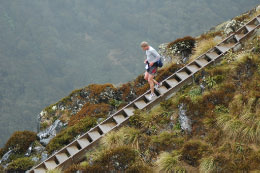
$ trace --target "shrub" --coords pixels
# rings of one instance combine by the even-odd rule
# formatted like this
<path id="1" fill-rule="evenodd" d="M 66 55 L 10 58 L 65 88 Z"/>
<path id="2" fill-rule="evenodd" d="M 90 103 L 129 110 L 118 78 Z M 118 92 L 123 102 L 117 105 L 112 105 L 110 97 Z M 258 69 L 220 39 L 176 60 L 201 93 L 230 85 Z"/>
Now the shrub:
<path id="1" fill-rule="evenodd" d="M 109 104 L 102 103 L 98 104 L 86 103 L 78 113 L 70 118 L 69 125 L 70 126 L 72 126 L 83 119 L 84 117 L 89 116 L 100 118 L 106 117 L 109 112 L 109 111 L 111 107 Z"/>
<path id="2" fill-rule="evenodd" d="M 93 84 L 89 85 L 86 89 L 90 92 L 90 97 L 96 98 L 99 94 L 100 96 L 100 93 L 104 91 L 106 88 L 110 88 L 115 89 L 113 85 L 111 84 L 101 84 L 103 85 L 97 84 Z"/>
<path id="3" fill-rule="evenodd" d="M 170 65 L 163 68 L 159 69 L 157 73 L 158 73 L 156 77 L 154 78 L 158 81 L 161 81 L 165 79 L 170 76 L 170 75 L 174 73 L 178 70 L 183 67 L 183 65 L 174 63 L 170 64 Z"/>
<path id="4" fill-rule="evenodd" d="M 142 112 L 138 110 L 134 112 L 134 115 L 129 118 L 129 125 L 137 128 L 141 128 L 143 119 L 140 115 L 141 113 Z"/>
<path id="5" fill-rule="evenodd" d="M 210 150 L 208 145 L 200 141 L 195 140 L 191 140 L 187 142 L 186 142 L 183 147 L 181 151 L 182 155 L 182 159 L 187 163 L 193 166 L 198 166 L 199 162 L 203 155 L 207 153 L 208 154 Z"/>
<path id="6" fill-rule="evenodd" d="M 175 41 L 168 43 L 168 48 L 173 47 L 173 45 L 174 45 L 180 42 L 190 42 L 190 44 L 194 44 L 195 43 L 195 39 L 194 38 L 190 36 L 186 36 L 186 37 L 176 39 Z"/>
<path id="7" fill-rule="evenodd" d="M 49 154 L 56 150 L 57 150 L 70 143 L 76 136 L 88 131 L 88 130 L 96 125 L 96 119 L 92 117 L 85 117 L 85 118 L 81 120 L 81 121 L 74 125 L 65 129 L 62 131 L 50 141 L 46 148 Z"/>
<path id="8" fill-rule="evenodd" d="M 125 100 L 126 100 L 126 98 L 130 93 L 131 89 L 131 85 L 129 83 L 125 83 L 127 84 L 122 84 L 124 85 L 120 86 L 118 90 L 122 92 L 122 99 Z"/>
<path id="9" fill-rule="evenodd" d="M 208 87 L 208 88 L 212 88 L 217 84 L 214 78 L 210 76 L 206 78 L 206 83 Z"/>
<path id="10" fill-rule="evenodd" d="M 217 113 L 229 113 L 229 109 L 223 105 L 218 105 L 216 106 L 214 111 Z"/>
<path id="11" fill-rule="evenodd" d="M 156 164 L 159 168 L 161 171 L 170 172 L 179 172 L 177 171 L 183 172 L 181 171 L 185 172 L 185 168 L 184 170 L 181 166 L 180 158 L 181 160 L 181 153 L 175 152 L 177 151 L 172 151 L 172 153 L 164 152 L 160 154 L 158 160 L 157 158 Z"/>
<path id="12" fill-rule="evenodd" d="M 5 153 L 5 152 L 4 148 L 0 148 L 0 159 Z"/>
<path id="13" fill-rule="evenodd" d="M 129 167 L 126 171 L 126 173 L 149 173 L 153 172 L 148 166 L 142 163 L 138 163 L 140 162 L 136 163 Z"/>
<path id="14" fill-rule="evenodd" d="M 135 150 L 130 147 L 126 146 L 121 146 L 114 148 L 106 149 L 100 152 L 100 154 L 96 157 L 94 161 L 93 166 L 100 166 L 104 169 L 108 171 L 125 171 L 138 161 L 140 161 L 138 154 Z"/>
<path id="15" fill-rule="evenodd" d="M 192 52 L 193 47 L 194 49 L 195 43 L 195 39 L 193 37 L 187 36 L 183 38 L 180 38 L 174 41 L 169 43 L 167 46 L 169 52 L 174 55 L 180 55 L 185 52 L 185 56 L 189 56 Z"/>
<path id="16" fill-rule="evenodd" d="M 27 170 L 33 167 L 35 163 L 33 163 L 35 162 L 30 159 L 32 158 L 25 157 L 23 158 L 19 158 L 15 160 L 14 160 L 8 165 L 7 170 L 8 171 L 13 172 L 17 171 L 20 172 L 20 171 L 22 172 Z"/>
<path id="17" fill-rule="evenodd" d="M 82 170 L 83 169 L 81 165 L 77 164 L 72 164 L 71 166 L 64 170 L 64 173 L 75 173 L 79 170 Z"/>
<path id="18" fill-rule="evenodd" d="M 4 152 L 6 152 L 10 149 L 13 149 L 16 153 L 21 154 L 21 153 L 25 153 L 29 147 L 36 139 L 36 134 L 35 132 L 27 131 L 16 131 L 18 132 L 14 132 L 5 145 L 4 150 Z"/>
<path id="19" fill-rule="evenodd" d="M 170 99 L 160 102 L 160 106 L 165 110 L 168 110 L 172 105 L 173 104 L 171 99 Z"/>
<path id="20" fill-rule="evenodd" d="M 168 132 L 166 131 L 159 134 L 160 135 L 155 135 L 151 137 L 151 141 L 152 145 L 153 145 L 159 150 L 164 150 L 164 151 L 169 149 L 176 149 L 181 147 L 184 141 L 183 138 L 178 137 L 178 135 L 177 134 L 173 132 Z"/>

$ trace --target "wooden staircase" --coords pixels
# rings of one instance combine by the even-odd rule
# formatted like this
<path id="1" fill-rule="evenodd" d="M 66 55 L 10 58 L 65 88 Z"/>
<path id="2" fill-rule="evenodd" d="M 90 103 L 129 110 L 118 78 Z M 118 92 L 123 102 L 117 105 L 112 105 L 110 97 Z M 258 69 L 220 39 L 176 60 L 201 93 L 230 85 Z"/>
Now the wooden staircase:
<path id="1" fill-rule="evenodd" d="M 112 115 L 102 122 L 60 150 L 55 153 L 47 159 L 34 167 L 26 173 L 44 173 L 48 170 L 58 168 L 64 169 L 70 166 L 71 164 L 80 162 L 84 159 L 86 151 L 90 149 L 101 138 L 112 130 L 121 126 L 133 115 L 135 110 L 149 109 L 161 101 L 170 97 L 176 92 L 183 86 L 187 84 L 192 82 L 194 74 L 198 72 L 205 67 L 213 63 L 220 61 L 222 56 L 230 50 L 233 49 L 240 44 L 245 39 L 249 37 L 256 29 L 260 27 L 260 15 L 259 15 L 246 24 L 233 34 L 229 36 L 216 46 L 207 52 L 198 57 L 192 62 L 188 64 L 164 80 L 162 82 L 162 86 L 157 90 L 155 90 L 156 98 L 150 101 L 147 97 L 150 95 L 150 90 L 146 92 L 142 95 L 133 101 L 117 112 Z"/>

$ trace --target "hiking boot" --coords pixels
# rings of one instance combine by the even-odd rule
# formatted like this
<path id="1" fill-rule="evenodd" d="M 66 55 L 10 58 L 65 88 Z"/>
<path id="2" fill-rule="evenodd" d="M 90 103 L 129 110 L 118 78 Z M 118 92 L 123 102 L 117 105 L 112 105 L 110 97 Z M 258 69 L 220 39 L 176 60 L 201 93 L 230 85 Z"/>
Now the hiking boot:
<path id="1" fill-rule="evenodd" d="M 152 92 L 148 98 L 150 101 L 155 98 L 156 95 L 153 93 Z"/>
<path id="2" fill-rule="evenodd" d="M 160 83 L 156 84 L 155 84 L 154 88 L 158 90 L 162 84 Z"/>

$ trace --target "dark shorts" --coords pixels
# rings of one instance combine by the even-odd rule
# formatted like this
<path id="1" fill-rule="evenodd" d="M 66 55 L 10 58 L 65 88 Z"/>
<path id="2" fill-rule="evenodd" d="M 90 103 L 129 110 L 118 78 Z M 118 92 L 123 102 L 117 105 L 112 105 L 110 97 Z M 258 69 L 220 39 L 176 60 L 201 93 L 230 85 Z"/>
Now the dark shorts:
<path id="1" fill-rule="evenodd" d="M 150 74 L 153 75 L 155 75 L 157 71 L 157 66 L 151 66 L 153 67 L 148 67 L 150 68 L 146 71 Z"/>

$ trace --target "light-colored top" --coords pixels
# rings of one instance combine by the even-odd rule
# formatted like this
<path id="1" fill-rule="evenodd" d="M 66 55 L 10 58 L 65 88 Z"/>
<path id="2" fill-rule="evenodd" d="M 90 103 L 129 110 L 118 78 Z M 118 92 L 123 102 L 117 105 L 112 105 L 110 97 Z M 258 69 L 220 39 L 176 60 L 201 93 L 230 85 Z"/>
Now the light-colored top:
<path id="1" fill-rule="evenodd" d="M 153 63 L 157 62 L 160 58 L 160 55 L 159 54 L 153 47 L 149 46 L 149 50 L 146 50 L 147 61 L 150 63 L 153 62 Z"/>

